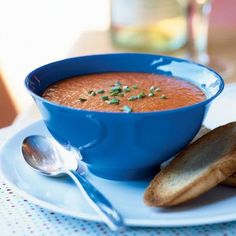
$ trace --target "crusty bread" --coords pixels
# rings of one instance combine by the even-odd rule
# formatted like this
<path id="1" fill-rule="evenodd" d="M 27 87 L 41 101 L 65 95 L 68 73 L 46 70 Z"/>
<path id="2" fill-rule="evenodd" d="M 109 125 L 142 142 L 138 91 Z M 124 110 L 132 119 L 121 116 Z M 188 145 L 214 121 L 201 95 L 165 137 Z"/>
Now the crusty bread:
<path id="1" fill-rule="evenodd" d="M 236 187 L 236 173 L 234 173 L 234 174 L 230 176 L 221 183 L 220 184 L 229 186 L 233 186 Z M 207 133 L 210 132 L 210 129 L 206 128 L 208 127 L 202 126 L 201 130 L 199 132 L 194 139 L 193 142 L 195 141 Z"/>
<path id="2" fill-rule="evenodd" d="M 221 184 L 229 186 L 233 186 L 236 187 L 236 173 L 234 173 L 234 174 L 230 176 L 221 183 Z"/>
<path id="3" fill-rule="evenodd" d="M 234 174 L 230 176 L 222 182 L 219 184 L 230 186 L 236 187 L 236 173 L 234 173 Z M 210 129 L 206 128 L 208 127 L 202 126 L 201 130 L 199 132 L 194 139 L 193 142 L 195 141 L 207 133 L 210 132 Z"/>
<path id="4" fill-rule="evenodd" d="M 144 196 L 144 202 L 150 206 L 156 206 L 167 207 L 176 205 L 197 197 L 215 186 L 219 183 L 223 181 L 234 173 L 236 169 L 236 122 L 233 122 L 217 128 L 211 131 L 187 147 L 182 151 L 165 167 L 155 176 L 146 190 Z"/>

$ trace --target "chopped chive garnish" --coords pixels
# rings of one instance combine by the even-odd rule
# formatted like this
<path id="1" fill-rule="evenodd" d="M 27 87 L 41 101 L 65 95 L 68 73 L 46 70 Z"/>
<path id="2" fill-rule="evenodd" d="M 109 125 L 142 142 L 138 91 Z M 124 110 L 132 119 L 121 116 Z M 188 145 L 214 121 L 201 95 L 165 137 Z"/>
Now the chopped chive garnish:
<path id="1" fill-rule="evenodd" d="M 119 93 L 118 96 L 123 97 L 124 95 L 124 93 Z"/>
<path id="2" fill-rule="evenodd" d="M 124 113 L 128 113 L 132 112 L 132 108 L 128 107 L 130 106 L 124 105 L 122 109 L 122 111 L 126 112 Z"/>
<path id="3" fill-rule="evenodd" d="M 95 92 L 91 90 L 91 91 L 88 92 L 90 96 L 95 96 L 96 94 L 96 92 Z"/>
<path id="4" fill-rule="evenodd" d="M 133 89 L 137 89 L 139 87 L 137 85 L 133 85 L 132 87 Z"/>
<path id="5" fill-rule="evenodd" d="M 130 92 L 130 90 L 129 86 L 123 86 L 123 91 L 126 92 Z"/>
<path id="6" fill-rule="evenodd" d="M 151 86 L 149 90 L 151 91 L 149 92 L 154 92 L 155 90 L 155 86 Z"/>
<path id="7" fill-rule="evenodd" d="M 121 91 L 121 87 L 117 85 L 112 87 L 111 86 L 111 91 Z"/>
<path id="8" fill-rule="evenodd" d="M 116 98 L 113 98 L 109 101 L 105 101 L 109 104 L 114 104 L 118 105 L 120 101 L 120 100 Z"/>
<path id="9" fill-rule="evenodd" d="M 115 96 L 119 95 L 120 92 L 121 94 L 122 90 L 120 86 L 113 86 L 110 90 L 110 94 L 111 96 Z"/>
<path id="10" fill-rule="evenodd" d="M 156 92 L 160 92 L 162 90 L 158 87 L 156 87 L 155 90 Z"/>
<path id="11" fill-rule="evenodd" d="M 103 89 L 99 89 L 98 91 L 97 89 L 97 94 L 103 94 L 105 91 Z"/>
<path id="12" fill-rule="evenodd" d="M 149 97 L 153 97 L 154 95 L 153 91 L 152 93 L 151 91 L 148 95 Z"/>
<path id="13" fill-rule="evenodd" d="M 160 99 L 167 99 L 166 94 L 165 96 L 164 94 L 160 96 Z"/>
<path id="14" fill-rule="evenodd" d="M 116 91 L 111 91 L 110 94 L 112 96 L 117 96 L 121 93 L 120 92 L 119 90 L 114 90 Z"/>
<path id="15" fill-rule="evenodd" d="M 105 101 L 109 100 L 109 97 L 107 96 L 103 96 L 101 97 L 103 101 Z"/>
<path id="16" fill-rule="evenodd" d="M 81 98 L 83 97 L 79 98 L 80 102 L 84 102 L 88 100 L 85 98 Z"/>
<path id="17" fill-rule="evenodd" d="M 119 86 L 120 87 L 122 85 L 121 82 L 117 81 L 115 82 L 115 86 Z"/>
<path id="18" fill-rule="evenodd" d="M 139 99 L 141 99 L 147 96 L 145 94 L 144 92 L 141 92 L 141 93 L 137 95 L 138 100 Z"/>
<path id="19" fill-rule="evenodd" d="M 138 97 L 136 96 L 132 96 L 128 98 L 129 101 L 133 101 L 138 99 Z"/>

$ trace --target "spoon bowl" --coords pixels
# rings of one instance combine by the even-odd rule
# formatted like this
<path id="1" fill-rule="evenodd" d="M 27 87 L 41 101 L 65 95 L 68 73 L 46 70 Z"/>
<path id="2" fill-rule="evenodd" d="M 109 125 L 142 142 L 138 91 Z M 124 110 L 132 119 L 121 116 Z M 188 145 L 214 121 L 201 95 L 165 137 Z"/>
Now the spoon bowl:
<path id="1" fill-rule="evenodd" d="M 22 150 L 23 156 L 26 162 L 34 169 L 42 174 L 50 176 L 59 176 L 66 175 L 66 169 L 74 170 L 74 171 L 78 170 L 80 174 L 85 174 L 86 170 L 85 164 L 79 163 L 79 156 L 75 150 L 70 148 L 69 151 L 64 148 L 52 139 L 50 138 L 38 135 L 34 135 L 26 138 L 25 139 L 22 145 Z"/>

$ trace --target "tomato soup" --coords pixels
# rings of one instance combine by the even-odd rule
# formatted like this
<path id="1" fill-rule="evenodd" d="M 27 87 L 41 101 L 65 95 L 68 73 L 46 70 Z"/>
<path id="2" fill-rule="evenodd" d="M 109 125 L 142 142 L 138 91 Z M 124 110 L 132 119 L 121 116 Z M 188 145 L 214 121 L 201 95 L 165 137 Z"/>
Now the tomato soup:
<path id="1" fill-rule="evenodd" d="M 120 112 L 143 112 L 167 110 L 191 105 L 203 101 L 206 97 L 202 90 L 196 86 L 182 79 L 155 74 L 124 72 L 114 72 L 112 73 L 106 73 L 82 75 L 62 80 L 51 85 L 46 89 L 42 95 L 42 97 L 48 100 L 62 105 L 80 109 L 99 111 Z"/>

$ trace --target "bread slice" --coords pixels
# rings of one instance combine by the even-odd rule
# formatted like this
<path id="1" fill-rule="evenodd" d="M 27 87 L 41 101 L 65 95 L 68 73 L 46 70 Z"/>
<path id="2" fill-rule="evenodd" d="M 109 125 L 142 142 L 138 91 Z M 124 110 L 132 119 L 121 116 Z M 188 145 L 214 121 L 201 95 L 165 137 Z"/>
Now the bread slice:
<path id="1" fill-rule="evenodd" d="M 234 173 L 234 174 L 230 176 L 222 182 L 220 184 L 229 186 L 236 187 L 236 173 Z M 193 142 L 195 141 L 207 133 L 210 132 L 210 129 L 206 128 L 208 127 L 202 126 L 201 130 L 199 132 L 194 139 Z"/>
<path id="2" fill-rule="evenodd" d="M 230 176 L 221 183 L 219 184 L 230 186 L 236 187 L 236 173 L 234 173 L 234 174 Z M 208 127 L 202 126 L 201 130 L 199 132 L 194 139 L 193 142 L 195 141 L 207 133 L 210 132 L 210 129 L 206 128 Z"/>
<path id="3" fill-rule="evenodd" d="M 236 173 L 234 173 L 234 174 L 230 176 L 221 183 L 222 184 L 224 185 L 236 187 Z"/>
<path id="4" fill-rule="evenodd" d="M 236 169 L 236 122 L 233 122 L 217 128 L 209 132 L 193 143 L 188 146 L 182 151 L 165 167 L 155 176 L 146 190 L 144 196 L 144 203 L 150 206 L 156 206 L 167 207 L 176 205 L 197 197 L 215 186 L 219 183 L 223 181 L 234 173 Z"/>

